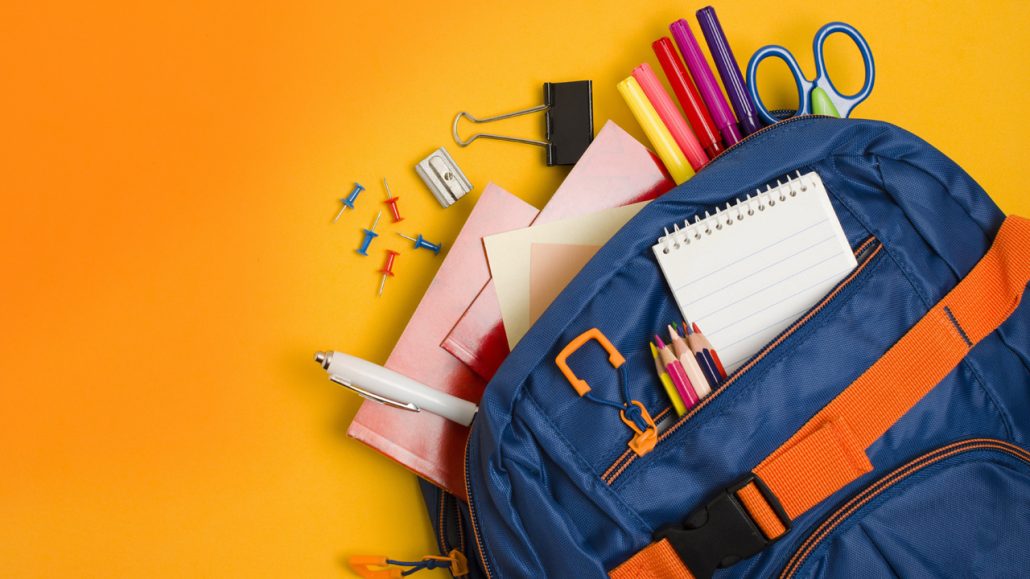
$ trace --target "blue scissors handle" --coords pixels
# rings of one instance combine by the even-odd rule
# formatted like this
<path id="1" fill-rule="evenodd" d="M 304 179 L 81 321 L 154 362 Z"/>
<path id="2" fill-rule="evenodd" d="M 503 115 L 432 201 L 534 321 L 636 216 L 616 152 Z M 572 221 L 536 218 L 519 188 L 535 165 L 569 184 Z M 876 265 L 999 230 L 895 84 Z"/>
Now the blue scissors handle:
<path id="1" fill-rule="evenodd" d="M 813 52 L 816 68 L 816 77 L 812 80 L 805 78 L 794 56 L 782 46 L 774 45 L 763 47 L 754 54 L 749 62 L 747 72 L 747 85 L 760 116 L 768 123 L 774 123 L 777 119 L 770 114 L 762 101 L 757 89 L 757 69 L 762 60 L 771 56 L 782 59 L 788 66 L 794 78 L 798 92 L 798 115 L 808 114 L 813 112 L 848 117 L 853 109 L 868 97 L 872 90 L 875 78 L 875 70 L 873 56 L 868 44 L 858 30 L 848 24 L 841 22 L 832 22 L 821 27 L 813 39 Z M 829 77 L 824 56 L 824 44 L 829 36 L 838 32 L 846 34 L 856 45 L 863 60 L 865 71 L 865 79 L 862 88 L 853 95 L 843 95 L 836 88 Z M 818 96 L 813 106 L 813 90 L 818 87 L 828 100 L 830 106 L 821 105 Z"/>
<path id="2" fill-rule="evenodd" d="M 761 48 L 752 55 L 747 68 L 747 86 L 754 102 L 758 113 L 767 124 L 773 124 L 778 120 L 770 113 L 762 100 L 757 88 L 757 70 L 760 63 L 767 58 L 772 57 L 781 59 L 788 67 L 795 81 L 798 97 L 798 107 L 796 115 L 810 114 L 810 100 L 808 96 L 816 84 L 805 77 L 794 55 L 784 47 L 779 45 L 768 45 Z"/>

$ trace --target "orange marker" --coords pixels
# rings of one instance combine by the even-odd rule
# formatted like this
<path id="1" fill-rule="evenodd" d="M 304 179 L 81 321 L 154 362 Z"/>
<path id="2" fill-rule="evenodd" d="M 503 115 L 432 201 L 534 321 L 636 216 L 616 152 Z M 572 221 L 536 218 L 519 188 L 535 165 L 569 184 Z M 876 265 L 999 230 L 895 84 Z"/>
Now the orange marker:
<path id="1" fill-rule="evenodd" d="M 702 399 L 711 392 L 711 386 L 705 377 L 694 356 L 688 345 L 676 330 L 671 323 L 668 327 L 672 345 L 675 355 L 682 365 L 696 392 L 698 399 Z"/>
<path id="2" fill-rule="evenodd" d="M 698 401 L 697 395 L 681 363 L 677 360 L 672 352 L 671 348 L 664 344 L 660 337 L 655 335 L 659 356 L 684 404 L 687 409 L 692 408 Z"/>

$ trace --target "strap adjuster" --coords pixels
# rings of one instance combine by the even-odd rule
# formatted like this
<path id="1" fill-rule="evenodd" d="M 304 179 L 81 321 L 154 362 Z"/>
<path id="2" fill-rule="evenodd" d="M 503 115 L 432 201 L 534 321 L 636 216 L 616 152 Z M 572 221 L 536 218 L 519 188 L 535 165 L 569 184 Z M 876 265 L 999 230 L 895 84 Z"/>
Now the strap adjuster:
<path id="1" fill-rule="evenodd" d="M 667 525 L 657 530 L 652 536 L 656 541 L 666 539 L 696 579 L 709 579 L 717 569 L 728 567 L 761 551 L 776 540 L 767 539 L 737 496 L 738 491 L 753 483 L 783 524 L 786 530 L 790 530 L 790 520 L 778 499 L 758 476 L 750 472 L 746 477 L 722 491 L 705 505 L 697 509 L 680 524 Z"/>

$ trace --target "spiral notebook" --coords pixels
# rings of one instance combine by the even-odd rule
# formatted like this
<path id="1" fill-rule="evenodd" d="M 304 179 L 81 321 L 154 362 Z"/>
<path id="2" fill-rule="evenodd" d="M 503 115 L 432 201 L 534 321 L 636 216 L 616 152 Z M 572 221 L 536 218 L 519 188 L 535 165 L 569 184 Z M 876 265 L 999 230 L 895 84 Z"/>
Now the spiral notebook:
<path id="1" fill-rule="evenodd" d="M 819 174 L 810 172 L 791 178 L 778 186 L 754 194 L 713 214 L 667 228 L 653 250 L 683 316 L 699 325 L 717 350 L 729 373 L 740 366 L 811 308 L 851 271 L 857 263 Z"/>

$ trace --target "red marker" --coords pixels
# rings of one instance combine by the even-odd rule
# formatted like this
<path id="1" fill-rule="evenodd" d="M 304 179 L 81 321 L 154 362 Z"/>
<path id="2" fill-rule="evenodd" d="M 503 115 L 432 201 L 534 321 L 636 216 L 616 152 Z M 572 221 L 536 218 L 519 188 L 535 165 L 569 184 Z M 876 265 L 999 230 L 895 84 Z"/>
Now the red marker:
<path id="1" fill-rule="evenodd" d="M 710 115 L 688 73 L 685 66 L 678 55 L 671 40 L 667 37 L 663 37 L 653 42 L 652 47 L 668 81 L 671 86 L 688 118 L 691 128 L 707 154 L 708 158 L 715 158 L 723 149 L 721 137 Z"/>

